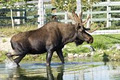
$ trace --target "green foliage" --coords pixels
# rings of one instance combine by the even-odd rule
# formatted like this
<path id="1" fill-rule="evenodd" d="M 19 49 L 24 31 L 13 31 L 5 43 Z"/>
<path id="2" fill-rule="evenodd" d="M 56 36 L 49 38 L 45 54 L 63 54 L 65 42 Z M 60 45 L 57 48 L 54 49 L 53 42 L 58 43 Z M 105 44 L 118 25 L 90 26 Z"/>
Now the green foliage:
<path id="1" fill-rule="evenodd" d="M 61 11 L 71 11 L 75 10 L 76 6 L 76 0 L 56 0 L 56 3 L 55 1 L 54 6 L 60 10 Z"/>
<path id="2" fill-rule="evenodd" d="M 3 5 L 4 6 L 12 8 L 15 7 L 14 3 L 23 1 L 25 0 L 1 0 L 1 2 Z"/>
<path id="3" fill-rule="evenodd" d="M 72 11 L 76 9 L 76 0 L 56 0 L 53 4 L 54 6 L 60 10 L 65 11 Z M 101 0 L 90 0 L 90 2 L 89 2 L 86 0 L 82 0 L 82 6 L 84 6 L 83 12 L 86 8 L 87 9 L 91 8 L 91 6 L 92 4 L 97 2 Z"/>

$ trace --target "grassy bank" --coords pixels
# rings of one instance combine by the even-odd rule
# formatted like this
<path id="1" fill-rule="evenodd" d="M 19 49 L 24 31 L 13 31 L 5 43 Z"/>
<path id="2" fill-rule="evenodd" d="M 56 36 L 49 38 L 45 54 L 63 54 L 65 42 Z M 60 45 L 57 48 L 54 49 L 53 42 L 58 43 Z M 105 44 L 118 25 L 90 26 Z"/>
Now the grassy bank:
<path id="1" fill-rule="evenodd" d="M 18 27 L 20 26 L 14 28 L 8 27 L 0 28 L 0 36 L 7 36 L 7 37 L 11 36 L 20 32 L 23 32 L 35 29 L 37 29 L 37 26 L 33 25 L 25 25 L 27 26 L 22 26 Z"/>
<path id="2" fill-rule="evenodd" d="M 110 49 L 114 46 L 116 45 L 114 44 L 120 44 L 120 34 L 111 34 L 113 35 L 109 34 L 111 35 L 93 35 L 94 39 L 94 43 L 92 44 L 91 44 L 95 49 L 96 50 L 106 50 Z M 90 52 L 90 49 L 86 47 L 83 46 L 88 44 L 86 43 L 85 43 L 81 45 L 76 47 L 77 46 L 73 43 L 70 43 L 66 45 L 64 49 L 64 53 L 78 53 L 78 54 Z"/>
<path id="3" fill-rule="evenodd" d="M 119 50 L 115 48 L 111 48 L 115 46 L 115 44 L 120 44 L 120 34 L 110 34 L 108 35 L 93 35 L 94 39 L 94 42 L 95 43 L 91 44 L 95 49 L 95 51 L 93 57 L 95 59 L 100 59 L 101 61 L 102 57 L 102 56 L 105 52 L 108 56 L 109 54 L 109 59 L 110 57 L 112 61 L 113 55 L 118 61 L 120 58 L 120 50 Z M 66 45 L 63 50 L 64 55 L 66 58 L 69 53 L 82 55 L 89 54 L 91 53 L 90 49 L 87 47 L 84 46 L 89 44 L 85 43 L 79 46 L 77 46 L 73 43 L 70 43 Z M 0 28 L 0 36 L 11 36 L 20 32 L 22 32 L 35 29 L 38 27 L 36 26 L 31 26 L 27 27 L 29 26 L 26 27 L 22 26 L 24 27 L 17 28 L 11 29 L 13 28 Z M 45 58 L 45 54 L 41 54 L 43 55 L 33 55 L 35 56 L 28 55 L 23 59 L 26 61 L 31 61 L 35 60 L 33 61 L 45 60 L 46 56 Z M 5 59 L 6 58 L 4 54 L 6 53 L 4 51 L 0 51 L 0 62 L 4 61 Z M 54 59 L 58 56 L 54 55 Z"/>

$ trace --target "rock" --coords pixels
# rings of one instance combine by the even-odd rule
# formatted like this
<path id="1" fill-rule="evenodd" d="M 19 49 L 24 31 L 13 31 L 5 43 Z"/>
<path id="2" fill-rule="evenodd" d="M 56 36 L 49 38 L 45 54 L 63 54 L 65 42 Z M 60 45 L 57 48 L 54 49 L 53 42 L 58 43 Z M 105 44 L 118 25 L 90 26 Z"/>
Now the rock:
<path id="1" fill-rule="evenodd" d="M 120 50 L 120 44 L 116 44 L 116 49 L 119 50 Z"/>
<path id="2" fill-rule="evenodd" d="M 83 47 L 85 47 L 89 49 L 90 49 L 91 52 L 95 51 L 94 47 L 90 45 L 83 45 Z"/>
<path id="3" fill-rule="evenodd" d="M 88 52 L 87 57 L 91 57 L 91 54 L 89 53 Z"/>
<path id="4" fill-rule="evenodd" d="M 10 39 L 12 38 L 2 38 L 1 36 L 0 41 L 0 51 L 4 51 L 13 52 L 10 42 Z M 5 40 L 5 42 L 2 41 Z"/>
<path id="5" fill-rule="evenodd" d="M 115 49 L 120 50 L 120 44 L 116 44 L 110 48 L 110 50 Z"/>
<path id="6" fill-rule="evenodd" d="M 85 57 L 88 57 L 86 56 L 90 53 L 85 53 Z"/>
<path id="7" fill-rule="evenodd" d="M 72 53 L 68 53 L 68 58 L 74 58 L 74 55 Z"/>
<path id="8" fill-rule="evenodd" d="M 78 54 L 74 54 L 74 58 L 78 58 L 80 56 Z"/>
<path id="9" fill-rule="evenodd" d="M 79 58 L 83 58 L 85 56 L 81 54 L 80 53 Z"/>
<path id="10" fill-rule="evenodd" d="M 95 53 L 93 52 L 92 52 L 90 53 L 92 57 Z"/>

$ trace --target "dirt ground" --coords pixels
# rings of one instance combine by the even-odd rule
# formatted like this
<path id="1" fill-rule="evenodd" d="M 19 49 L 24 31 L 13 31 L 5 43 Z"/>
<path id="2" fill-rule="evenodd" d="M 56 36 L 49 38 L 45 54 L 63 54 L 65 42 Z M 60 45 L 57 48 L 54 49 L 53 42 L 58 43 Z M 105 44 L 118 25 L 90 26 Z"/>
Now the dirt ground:
<path id="1" fill-rule="evenodd" d="M 10 39 L 12 38 L 8 37 L 10 38 L 6 37 L 8 38 L 4 37 L 0 37 L 0 51 L 2 51 L 13 52 L 10 42 Z"/>

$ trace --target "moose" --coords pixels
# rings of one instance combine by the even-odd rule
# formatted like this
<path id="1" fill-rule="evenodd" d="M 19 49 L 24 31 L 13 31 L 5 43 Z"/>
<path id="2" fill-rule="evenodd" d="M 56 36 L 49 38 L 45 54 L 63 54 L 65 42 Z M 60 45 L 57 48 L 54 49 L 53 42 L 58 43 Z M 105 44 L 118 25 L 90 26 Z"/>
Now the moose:
<path id="1" fill-rule="evenodd" d="M 12 49 L 13 49 L 15 53 L 13 54 L 9 53 L 11 52 L 6 53 L 6 56 L 10 59 L 11 59 L 19 66 L 20 61 L 27 55 L 25 54 L 41 54 L 47 52 L 46 57 L 46 65 L 50 65 L 52 56 L 55 50 L 62 63 L 64 63 L 64 59 L 62 49 L 67 43 L 74 42 L 77 44 L 75 45 L 80 45 L 84 42 L 91 43 L 93 43 L 93 37 L 88 33 L 86 28 L 84 26 L 81 17 L 82 14 L 77 15 L 75 12 L 72 12 L 71 19 L 75 21 L 75 24 L 71 24 L 71 23 L 66 24 L 61 22 L 49 22 L 47 23 L 42 27 L 38 29 L 25 32 L 21 32 L 17 34 L 12 37 L 10 42 L 11 42 Z M 17 56 L 16 58 L 13 56 Z"/>

